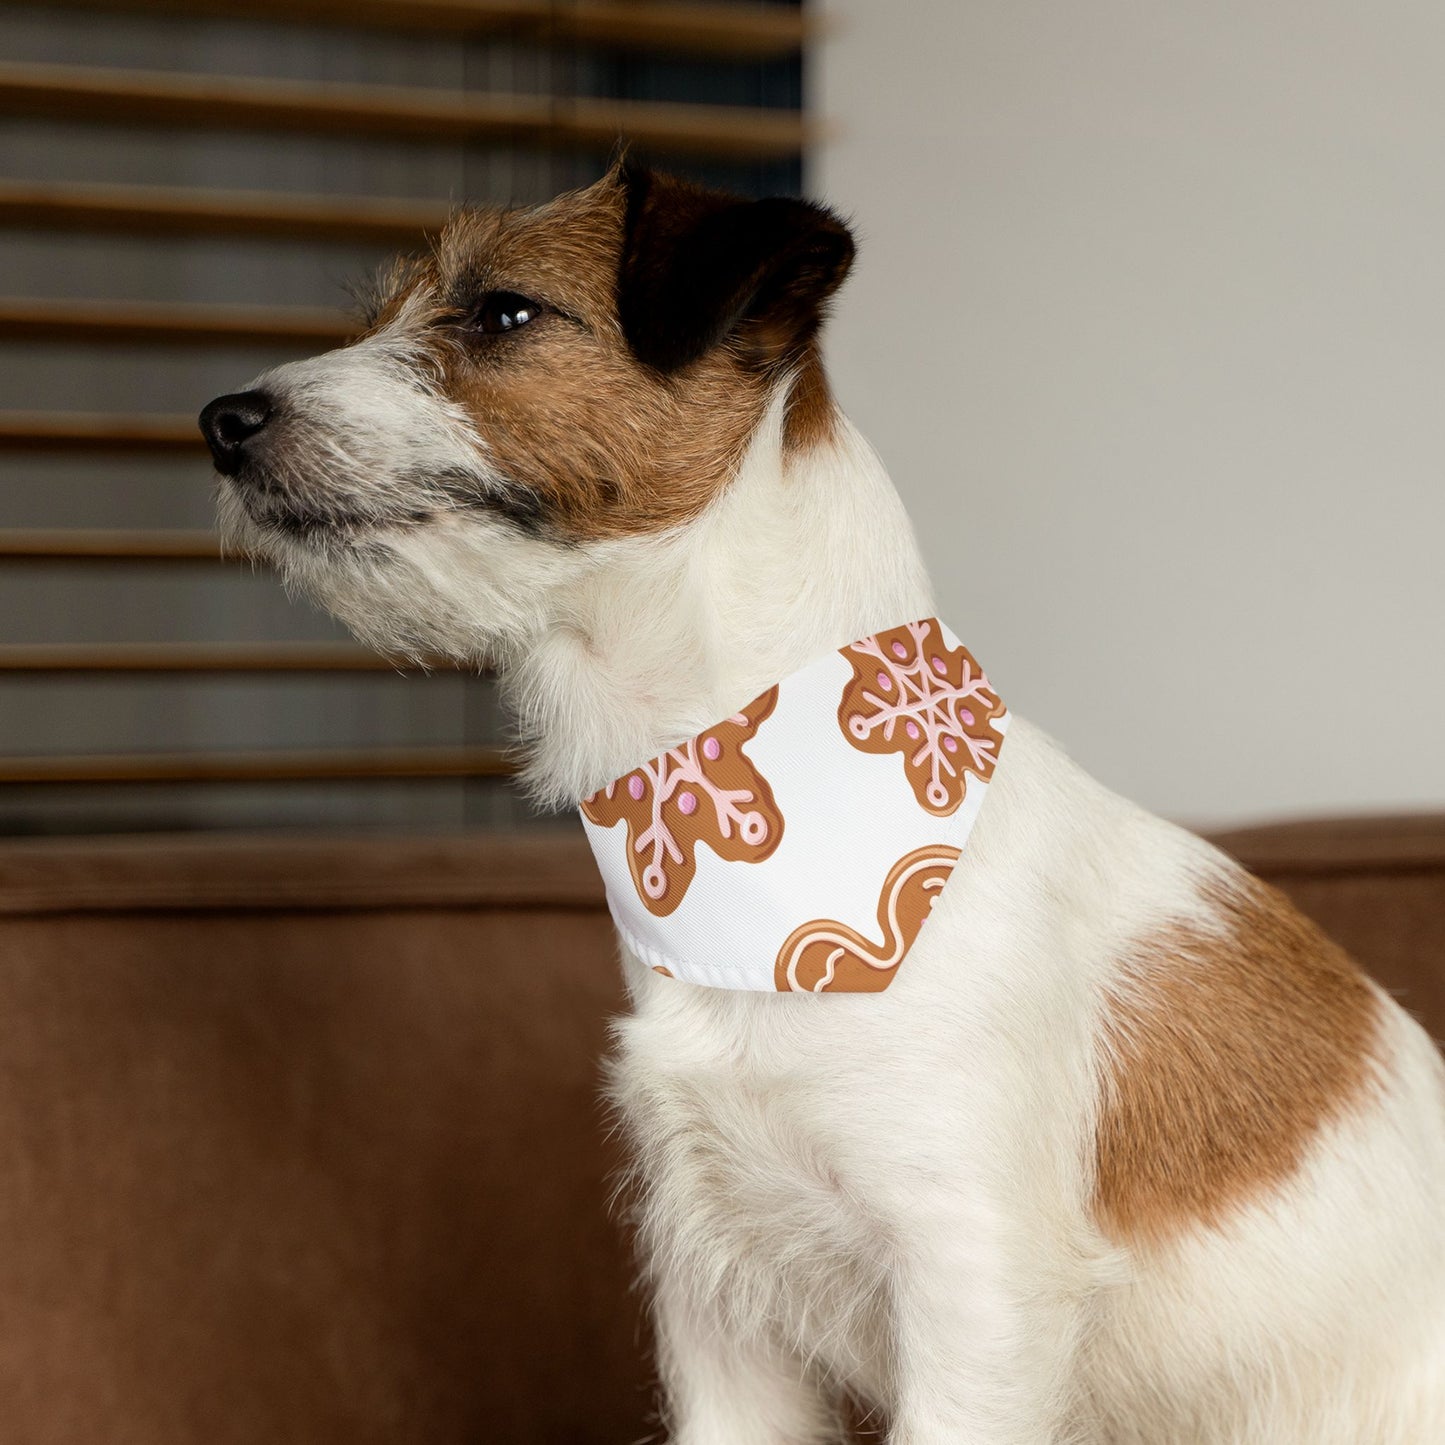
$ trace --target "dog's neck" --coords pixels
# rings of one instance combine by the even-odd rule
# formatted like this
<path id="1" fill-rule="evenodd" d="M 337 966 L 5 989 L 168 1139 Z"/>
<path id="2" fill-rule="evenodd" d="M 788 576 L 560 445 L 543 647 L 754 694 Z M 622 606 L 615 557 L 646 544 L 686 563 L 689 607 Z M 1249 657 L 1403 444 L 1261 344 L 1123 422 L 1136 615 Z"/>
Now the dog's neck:
<path id="1" fill-rule="evenodd" d="M 569 806 L 637 764 L 722 719 L 813 658 L 858 637 L 932 613 L 931 591 L 908 519 L 879 458 L 841 414 L 827 439 L 796 453 L 785 444 L 781 397 L 758 429 L 736 477 L 706 513 L 676 533 L 611 543 L 596 552 L 596 565 L 568 586 L 549 628 L 504 671 L 503 680 L 528 748 L 527 781 L 541 801 Z"/>

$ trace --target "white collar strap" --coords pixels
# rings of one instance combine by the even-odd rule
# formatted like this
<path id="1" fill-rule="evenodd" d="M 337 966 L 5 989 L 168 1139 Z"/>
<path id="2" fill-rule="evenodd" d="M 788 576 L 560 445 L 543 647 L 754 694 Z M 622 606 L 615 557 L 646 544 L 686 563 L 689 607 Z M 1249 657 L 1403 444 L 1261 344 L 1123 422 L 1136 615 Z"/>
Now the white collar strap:
<path id="1" fill-rule="evenodd" d="M 610 909 L 625 946 L 647 966 L 685 982 L 742 990 L 877 992 L 889 986 L 966 843 L 997 761 L 1008 721 L 1006 708 L 971 655 L 936 618 L 889 629 L 818 658 L 724 721 L 634 769 L 581 803 L 584 826 L 607 888 Z"/>

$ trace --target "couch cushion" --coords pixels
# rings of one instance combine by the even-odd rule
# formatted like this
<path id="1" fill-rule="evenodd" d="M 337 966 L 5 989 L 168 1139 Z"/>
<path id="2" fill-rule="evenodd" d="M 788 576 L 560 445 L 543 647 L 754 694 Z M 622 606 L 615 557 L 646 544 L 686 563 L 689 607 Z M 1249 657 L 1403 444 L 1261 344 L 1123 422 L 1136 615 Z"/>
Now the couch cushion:
<path id="1" fill-rule="evenodd" d="M 25 841 L 0 844 L 0 1150 L 0 1411 L 4 1440 L 22 1445 L 255 1445 L 421 1445 L 500 1441 L 622 1445 L 653 1433 L 647 1348 L 623 1236 L 604 1205 L 617 1160 L 597 1101 L 607 1017 L 624 1003 L 601 889 L 585 842 L 571 828 L 554 835 L 350 838 L 208 836 Z M 1219 840 L 1295 898 L 1441 1033 L 1445 1031 L 1445 818 L 1292 825 L 1235 832 Z"/>
<path id="2" fill-rule="evenodd" d="M 614 947 L 586 851 L 568 841 L 193 839 L 8 844 L 0 849 L 0 1213 L 0 1416 L 6 1441 L 133 1445 L 525 1441 L 618 1442 L 638 1439 L 652 1403 L 624 1245 L 603 1206 L 612 1157 L 597 1096 L 607 1017 L 621 1002 Z"/>

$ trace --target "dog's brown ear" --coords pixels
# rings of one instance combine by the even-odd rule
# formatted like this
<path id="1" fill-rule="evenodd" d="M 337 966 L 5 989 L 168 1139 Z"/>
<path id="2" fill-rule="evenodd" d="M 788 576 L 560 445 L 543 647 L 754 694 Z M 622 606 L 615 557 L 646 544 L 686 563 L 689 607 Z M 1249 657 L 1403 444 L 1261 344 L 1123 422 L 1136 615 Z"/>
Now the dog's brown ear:
<path id="1" fill-rule="evenodd" d="M 618 287 L 619 316 L 628 343 L 639 360 L 665 374 L 686 366 L 735 333 L 752 359 L 764 364 L 786 363 L 799 355 L 822 321 L 827 300 L 845 278 L 855 251 L 850 231 L 836 215 L 821 206 L 786 198 L 750 201 L 700 187 L 623 161 L 615 173 L 627 199 Z"/>

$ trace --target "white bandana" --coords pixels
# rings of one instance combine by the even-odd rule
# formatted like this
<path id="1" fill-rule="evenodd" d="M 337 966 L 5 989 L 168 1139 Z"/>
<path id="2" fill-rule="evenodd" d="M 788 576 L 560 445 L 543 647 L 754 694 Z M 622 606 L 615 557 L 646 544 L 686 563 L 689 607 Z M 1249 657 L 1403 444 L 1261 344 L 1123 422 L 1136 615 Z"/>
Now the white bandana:
<path id="1" fill-rule="evenodd" d="M 690 983 L 745 990 L 873 992 L 887 988 L 915 940 L 965 844 L 992 776 L 1008 721 L 1006 708 L 973 658 L 945 626 L 931 618 L 886 630 L 817 659 L 758 697 L 742 711 L 626 774 L 581 803 L 584 826 L 603 876 L 612 915 L 626 948 L 656 971 Z"/>

